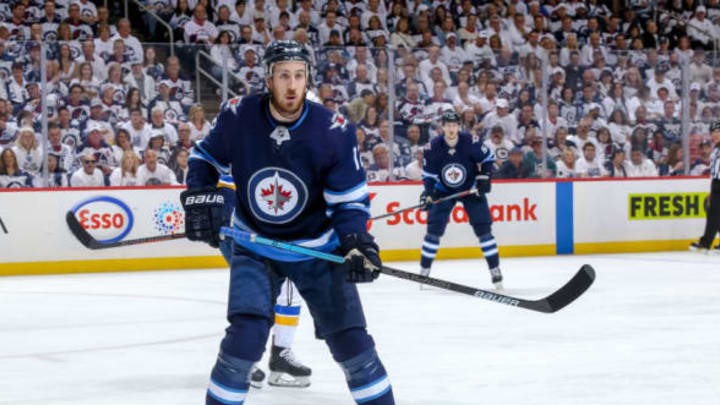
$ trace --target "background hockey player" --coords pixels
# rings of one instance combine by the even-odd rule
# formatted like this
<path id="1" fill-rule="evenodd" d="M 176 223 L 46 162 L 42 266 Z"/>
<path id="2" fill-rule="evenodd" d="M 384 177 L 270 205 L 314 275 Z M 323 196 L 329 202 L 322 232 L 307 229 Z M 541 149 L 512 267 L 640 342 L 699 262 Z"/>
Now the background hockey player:
<path id="1" fill-rule="evenodd" d="M 478 136 L 459 132 L 460 116 L 453 111 L 447 111 L 442 115 L 443 135 L 433 139 L 425 149 L 423 175 L 424 190 L 420 198 L 420 203 L 425 203 L 428 210 L 427 231 L 421 248 L 421 275 L 429 275 L 432 263 L 438 251 L 440 240 L 444 233 L 451 213 L 457 202 L 462 202 L 474 231 L 480 241 L 480 245 L 489 267 L 492 281 L 497 288 L 502 288 L 502 275 L 500 270 L 497 243 L 491 232 L 492 222 L 486 195 L 491 189 L 491 179 L 495 157 L 492 151 L 482 143 Z M 441 203 L 431 204 L 434 200 L 462 191 L 471 189 L 474 185 L 477 189 L 477 193 L 458 199 L 452 199 Z"/>
<path id="2" fill-rule="evenodd" d="M 710 126 L 713 149 L 711 156 L 710 172 L 711 180 L 711 190 L 709 198 L 709 204 L 704 235 L 700 238 L 698 242 L 693 242 L 690 246 L 690 250 L 703 250 L 708 251 L 712 246 L 714 240 L 720 229 L 720 121 L 714 121 Z M 720 244 L 713 250 L 715 253 L 720 252 Z"/>
<path id="3" fill-rule="evenodd" d="M 286 277 L 292 280 L 307 303 L 314 320 L 316 336 L 325 340 L 333 356 L 343 370 L 352 395 L 356 402 L 372 405 L 394 405 L 391 385 L 369 334 L 355 283 L 376 280 L 381 264 L 376 243 L 367 232 L 366 223 L 369 217 L 369 196 L 363 168 L 360 164 L 354 126 L 322 106 L 305 100 L 311 65 L 308 50 L 294 41 L 278 41 L 270 44 L 265 54 L 267 93 L 231 100 L 223 105 L 208 136 L 193 149 L 187 181 L 189 188 L 180 195 L 186 214 L 186 233 L 189 239 L 204 241 L 217 246 L 222 218 L 221 196 L 216 187 L 219 174 L 231 174 L 238 191 L 232 227 L 327 252 L 339 251 L 347 260 L 340 265 L 247 242 L 233 243 L 228 317 L 229 323 L 210 381 L 206 397 L 206 404 L 243 404 L 249 387 L 248 376 L 253 365 L 261 358 L 274 316 L 273 309 L 280 285 Z"/>
<path id="4" fill-rule="evenodd" d="M 296 359 L 291 348 L 294 340 L 300 317 L 301 305 L 301 298 L 296 288 L 291 281 L 285 280 L 282 285 L 274 309 L 275 313 L 271 353 L 269 361 L 270 376 L 267 384 L 278 386 L 306 388 L 310 385 L 311 370 Z M 223 223 L 229 226 L 236 202 L 235 193 L 236 188 L 230 176 L 221 176 L 218 184 L 224 197 L 223 206 Z M 224 238 L 219 243 L 219 247 L 227 263 L 231 266 L 232 254 L 232 238 Z M 251 373 L 251 385 L 257 388 L 261 388 L 266 374 L 256 366 Z"/>

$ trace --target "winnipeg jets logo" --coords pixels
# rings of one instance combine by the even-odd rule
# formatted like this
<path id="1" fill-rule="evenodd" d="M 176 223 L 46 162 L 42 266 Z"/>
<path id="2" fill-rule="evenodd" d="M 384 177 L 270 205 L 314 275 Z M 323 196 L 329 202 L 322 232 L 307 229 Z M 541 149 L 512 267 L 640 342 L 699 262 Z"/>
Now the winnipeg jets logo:
<path id="1" fill-rule="evenodd" d="M 347 124 L 347 120 L 340 114 L 339 113 L 335 113 L 331 119 L 331 125 L 328 129 L 342 128 L 340 129 L 345 130 Z"/>
<path id="2" fill-rule="evenodd" d="M 268 189 L 262 189 L 260 190 L 262 197 L 267 203 L 267 207 L 276 214 L 284 210 L 285 203 L 291 200 L 293 193 L 288 190 L 284 190 L 283 185 L 280 183 L 277 171 Z"/>
<path id="3" fill-rule="evenodd" d="M 308 193 L 305 183 L 296 175 L 287 169 L 276 167 L 268 167 L 259 170 L 252 175 L 248 183 L 248 202 L 252 212 L 259 220 L 270 223 L 279 224 L 290 222 L 299 215 L 307 203 Z"/>
<path id="4" fill-rule="evenodd" d="M 465 180 L 466 176 L 466 172 L 465 168 L 461 165 L 456 163 L 451 163 L 442 168 L 441 174 L 442 173 L 443 182 L 447 185 L 454 188 L 459 186 L 463 184 Z"/>
<path id="5" fill-rule="evenodd" d="M 283 142 L 288 141 L 291 139 L 289 130 L 283 126 L 277 126 L 270 135 L 270 138 L 276 142 L 276 146 L 281 146 Z"/>

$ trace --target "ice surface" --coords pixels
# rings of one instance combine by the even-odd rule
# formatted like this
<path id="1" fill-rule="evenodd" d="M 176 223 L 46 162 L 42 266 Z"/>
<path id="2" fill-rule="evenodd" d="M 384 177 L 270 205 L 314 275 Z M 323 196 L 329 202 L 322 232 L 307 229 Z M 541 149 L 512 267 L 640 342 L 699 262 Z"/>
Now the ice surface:
<path id="1" fill-rule="evenodd" d="M 673 404 L 720 405 L 720 258 L 691 253 L 663 253 L 503 259 L 506 294 L 538 299 L 559 287 L 585 263 L 593 264 L 598 275 L 595 285 L 577 301 L 554 315 L 536 313 L 439 290 L 421 291 L 415 283 L 384 276 L 374 284 L 360 286 L 370 330 L 391 379 L 398 404 L 535 404 L 610 405 Z M 0 278 L 0 404 L 25 405 L 191 405 L 203 404 L 205 386 L 223 333 L 227 280 L 227 270 L 203 270 Z M 247 404 L 300 405 L 351 404 L 342 373 L 321 341 L 314 340 L 311 318 L 304 310 L 294 350 L 299 358 L 313 369 L 312 386 L 305 390 L 270 388 L 252 391 Z M 482 260 L 437 261 L 432 276 L 491 289 L 487 266 Z M 416 263 L 392 263 L 397 268 L 416 270 Z"/>

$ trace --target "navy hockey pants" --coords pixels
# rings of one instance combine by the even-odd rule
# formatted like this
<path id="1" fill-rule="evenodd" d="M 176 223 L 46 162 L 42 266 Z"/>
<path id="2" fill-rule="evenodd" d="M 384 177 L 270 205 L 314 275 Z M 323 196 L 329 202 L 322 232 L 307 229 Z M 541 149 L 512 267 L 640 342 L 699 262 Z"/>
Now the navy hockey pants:
<path id="1" fill-rule="evenodd" d="M 260 360 L 274 319 L 275 302 L 281 285 L 285 278 L 291 279 L 306 302 L 314 321 L 316 338 L 325 340 L 335 359 L 344 371 L 349 389 L 356 402 L 371 405 L 394 405 L 392 388 L 384 368 L 374 348 L 374 342 L 365 329 L 366 323 L 356 285 L 345 281 L 346 269 L 343 265 L 317 260 L 290 263 L 270 260 L 247 250 L 233 243 L 232 250 L 230 289 L 227 317 L 231 324 L 221 345 L 219 357 L 212 372 L 206 399 L 206 404 L 243 404 L 249 388 L 249 373 L 253 364 Z"/>

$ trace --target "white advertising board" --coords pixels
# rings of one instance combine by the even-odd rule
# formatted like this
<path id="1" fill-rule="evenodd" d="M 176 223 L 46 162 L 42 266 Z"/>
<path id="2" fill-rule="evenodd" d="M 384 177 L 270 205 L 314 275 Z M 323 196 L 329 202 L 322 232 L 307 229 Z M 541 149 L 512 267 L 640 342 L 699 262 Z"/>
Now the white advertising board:
<path id="1" fill-rule="evenodd" d="M 709 179 L 668 178 L 660 180 L 599 181 L 575 182 L 573 186 L 574 206 L 574 243 L 668 240 L 684 240 L 698 238 L 704 229 L 705 213 L 703 206 L 704 197 L 709 191 Z"/>

